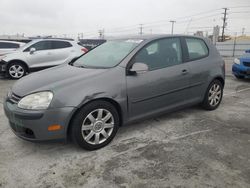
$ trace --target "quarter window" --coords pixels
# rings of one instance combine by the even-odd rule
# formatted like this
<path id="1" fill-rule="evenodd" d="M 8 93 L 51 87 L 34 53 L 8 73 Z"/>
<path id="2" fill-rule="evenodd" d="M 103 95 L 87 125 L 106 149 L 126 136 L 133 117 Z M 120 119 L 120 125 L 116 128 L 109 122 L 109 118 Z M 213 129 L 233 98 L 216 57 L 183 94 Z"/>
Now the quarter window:
<path id="1" fill-rule="evenodd" d="M 204 41 L 200 39 L 192 38 L 185 38 L 188 50 L 189 60 L 193 60 L 202 58 L 207 56 L 208 54 L 208 49 Z"/>
<path id="2" fill-rule="evenodd" d="M 158 40 L 149 44 L 145 47 L 139 51 L 135 57 L 134 56 L 133 62 L 138 62 L 147 64 L 149 68 L 149 70 L 154 70 L 163 68 L 175 65 L 182 63 L 182 57 L 181 44 L 179 38 L 168 38 L 164 39 Z"/>

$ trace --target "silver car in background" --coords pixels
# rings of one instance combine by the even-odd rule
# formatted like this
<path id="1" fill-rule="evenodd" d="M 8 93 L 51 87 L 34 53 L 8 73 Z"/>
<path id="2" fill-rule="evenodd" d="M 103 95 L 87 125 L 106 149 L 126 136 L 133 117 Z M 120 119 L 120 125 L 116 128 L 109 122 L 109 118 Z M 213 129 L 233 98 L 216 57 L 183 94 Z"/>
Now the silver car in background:
<path id="1" fill-rule="evenodd" d="M 91 150 L 100 148 L 111 142 L 120 126 L 142 119 L 194 105 L 201 104 L 206 110 L 215 110 L 222 100 L 225 75 L 225 65 L 215 46 L 205 39 L 191 36 L 167 35 L 159 36 L 152 35 L 139 38 L 120 39 L 108 41 L 69 63 L 29 75 L 16 82 L 4 101 L 4 109 L 14 133 L 21 138 L 32 141 L 64 139 L 70 136 L 77 144 L 86 149 Z"/>
<path id="2" fill-rule="evenodd" d="M 58 65 L 71 60 L 83 54 L 89 50 L 80 45 L 75 41 L 71 40 L 53 39 L 35 39 L 13 52 L 4 56 L 0 57 L 0 72 L 5 74 L 11 78 L 18 79 L 24 76 L 29 72 L 46 68 Z"/>
<path id="3" fill-rule="evenodd" d="M 26 44 L 22 42 L 12 41 L 4 40 L 0 40 L 0 56 L 2 56 L 8 53 L 12 52 L 17 49 Z"/>

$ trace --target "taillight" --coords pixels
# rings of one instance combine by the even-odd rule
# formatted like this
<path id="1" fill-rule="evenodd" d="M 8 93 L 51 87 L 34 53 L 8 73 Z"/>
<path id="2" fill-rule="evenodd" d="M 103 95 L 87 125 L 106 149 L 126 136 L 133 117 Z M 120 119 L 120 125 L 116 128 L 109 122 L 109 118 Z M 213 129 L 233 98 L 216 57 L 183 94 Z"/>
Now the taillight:
<path id="1" fill-rule="evenodd" d="M 81 51 L 85 52 L 84 53 L 88 52 L 88 49 L 86 48 L 81 48 Z"/>

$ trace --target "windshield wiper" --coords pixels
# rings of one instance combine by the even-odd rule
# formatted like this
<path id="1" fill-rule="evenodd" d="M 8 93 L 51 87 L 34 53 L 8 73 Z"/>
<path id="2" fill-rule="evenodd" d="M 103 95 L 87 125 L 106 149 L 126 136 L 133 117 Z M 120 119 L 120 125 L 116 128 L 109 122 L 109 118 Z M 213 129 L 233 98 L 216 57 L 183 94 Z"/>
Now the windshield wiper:
<path id="1" fill-rule="evenodd" d="M 87 68 L 85 66 L 81 65 L 77 66 L 74 67 L 83 68 Z M 73 66 L 74 66 L 74 65 L 73 64 Z"/>

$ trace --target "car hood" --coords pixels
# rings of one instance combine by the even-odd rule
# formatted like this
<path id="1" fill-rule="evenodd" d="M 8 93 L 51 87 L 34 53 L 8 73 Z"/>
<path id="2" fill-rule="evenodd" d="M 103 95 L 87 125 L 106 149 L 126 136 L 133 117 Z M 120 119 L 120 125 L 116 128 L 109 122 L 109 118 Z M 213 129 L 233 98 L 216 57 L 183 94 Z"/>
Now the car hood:
<path id="1" fill-rule="evenodd" d="M 2 56 L 2 60 L 6 62 L 7 62 L 16 58 L 19 59 L 21 54 L 20 55 L 20 50 L 17 49 L 17 50 L 10 51 L 2 53 L 4 54 L 0 56 Z"/>
<path id="2" fill-rule="evenodd" d="M 73 84 L 77 84 L 79 82 L 85 82 L 89 79 L 99 76 L 103 73 L 109 70 L 110 69 L 97 69 L 81 68 L 73 66 L 66 64 L 59 66 L 48 69 L 35 73 L 33 73 L 29 75 L 24 77 L 16 82 L 12 88 L 12 92 L 17 95 L 21 97 L 22 97 L 31 93 L 48 90 L 53 91 L 61 89 L 65 87 L 70 86 Z"/>
<path id="3" fill-rule="evenodd" d="M 246 61 L 245 60 L 249 61 L 250 59 L 250 53 L 246 53 L 244 54 L 240 57 L 241 62 L 242 61 Z"/>

